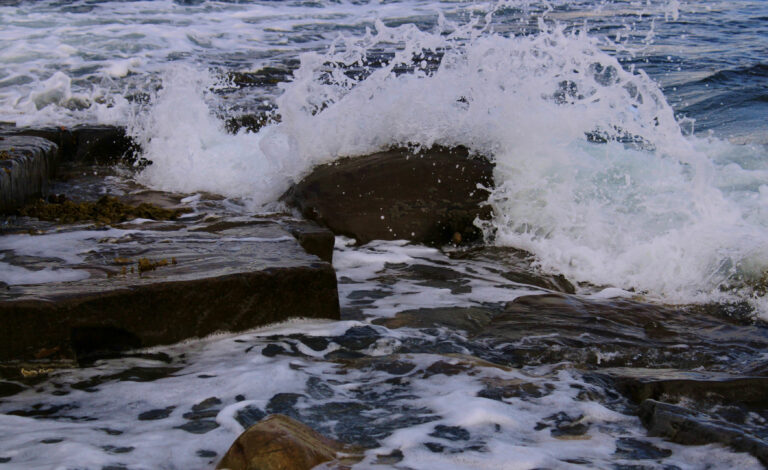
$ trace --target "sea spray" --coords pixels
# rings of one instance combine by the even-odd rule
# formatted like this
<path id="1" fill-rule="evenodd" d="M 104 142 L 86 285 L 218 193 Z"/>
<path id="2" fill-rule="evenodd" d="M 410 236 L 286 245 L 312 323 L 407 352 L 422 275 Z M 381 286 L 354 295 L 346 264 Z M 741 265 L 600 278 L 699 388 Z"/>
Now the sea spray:
<path id="1" fill-rule="evenodd" d="M 152 186 L 177 191 L 206 191 L 247 198 L 254 205 L 270 203 L 317 164 L 345 156 L 367 154 L 393 146 L 463 145 L 496 161 L 496 189 L 491 197 L 496 218 L 484 226 L 490 242 L 529 250 L 544 271 L 562 273 L 578 282 L 623 287 L 666 302 L 734 301 L 750 293 L 727 291 L 759 276 L 765 265 L 765 218 L 753 215 L 765 204 L 764 200 L 735 193 L 722 177 L 735 171 L 741 153 L 758 152 L 751 158 L 764 162 L 762 151 L 684 135 L 658 85 L 640 70 L 626 70 L 616 58 L 603 51 L 599 40 L 583 31 L 539 19 L 536 33 L 510 36 L 493 33 L 482 20 L 459 25 L 440 17 L 436 31 L 424 31 L 411 24 L 390 28 L 379 22 L 362 37 L 340 36 L 328 51 L 302 53 L 300 66 L 276 102 L 282 121 L 253 134 L 227 135 L 202 98 L 214 81 L 195 70 L 171 68 L 141 134 L 148 158 L 154 162 L 141 177 Z M 744 168 L 739 177 L 754 186 L 765 170 Z M 730 156 L 727 162 L 710 153 L 713 148 Z"/>

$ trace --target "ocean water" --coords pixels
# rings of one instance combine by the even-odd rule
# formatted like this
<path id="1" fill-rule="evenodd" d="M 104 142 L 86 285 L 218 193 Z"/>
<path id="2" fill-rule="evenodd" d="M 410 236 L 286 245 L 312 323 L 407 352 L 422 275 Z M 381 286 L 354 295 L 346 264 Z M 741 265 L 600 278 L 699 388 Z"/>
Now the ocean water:
<path id="1" fill-rule="evenodd" d="M 494 219 L 482 226 L 497 259 L 465 260 L 420 246 L 393 241 L 355 248 L 339 238 L 335 258 L 345 319 L 342 323 L 293 322 L 239 335 L 226 335 L 148 351 L 147 357 L 102 361 L 94 368 L 58 372 L 37 388 L 3 399 L 0 410 L 0 468 L 208 468 L 251 419 L 271 410 L 292 413 L 335 437 L 354 441 L 370 431 L 369 450 L 359 468 L 375 468 L 384 455 L 399 451 L 398 468 L 611 468 L 633 464 L 621 447 L 639 440 L 657 449 L 643 463 L 648 468 L 762 468 L 754 458 L 713 446 L 684 447 L 647 437 L 637 418 L 605 400 L 581 400 L 580 390 L 600 393 L 582 372 L 563 363 L 501 369 L 447 360 L 464 371 L 452 376 L 428 372 L 445 354 L 471 354 L 461 332 L 387 328 L 370 322 L 418 308 L 497 306 L 540 289 L 500 277 L 513 247 L 531 253 L 530 267 L 546 274 L 566 276 L 586 298 L 632 297 L 660 304 L 720 303 L 746 305 L 757 318 L 768 319 L 768 302 L 764 298 L 768 250 L 768 3 L 759 0 L 529 1 L 107 1 L 0 1 L 0 120 L 23 126 L 106 124 L 126 126 L 152 164 L 134 177 L 142 184 L 166 191 L 221 194 L 249 213 L 280 208 L 277 198 L 316 164 L 396 146 L 463 145 L 495 161 Z M 374 339 L 359 353 L 371 361 L 351 367 L 333 355 L 348 330 L 358 328 Z M 76 258 L 83 235 L 43 235 L 35 248 L 22 236 L 12 241 L 37 256 L 55 256 L 66 240 Z M 477 396 L 491 380 L 521 381 L 548 392 L 493 401 Z M 557 439 L 546 426 L 560 412 L 589 427 L 588 438 Z M 433 284 L 401 274 L 422 265 L 449 268 L 467 279 Z M 4 282 L 41 282 L 75 272 L 25 271 L 0 261 Z M 227 130 L 227 119 L 247 115 L 266 116 L 270 122 L 256 132 Z M 414 366 L 403 373 L 390 363 L 399 361 Z M 137 371 L 156 371 L 145 382 Z M 291 354 L 272 354 L 275 345 Z"/>

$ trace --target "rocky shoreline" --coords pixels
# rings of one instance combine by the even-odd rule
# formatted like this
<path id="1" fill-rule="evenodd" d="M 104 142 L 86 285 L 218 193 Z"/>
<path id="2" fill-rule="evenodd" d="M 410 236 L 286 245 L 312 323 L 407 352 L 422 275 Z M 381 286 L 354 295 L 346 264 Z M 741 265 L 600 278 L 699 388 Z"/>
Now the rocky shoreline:
<path id="1" fill-rule="evenodd" d="M 27 268 L 57 272 L 80 272 L 83 279 L 5 286 L 0 295 L 0 316 L 6 326 L 0 335 L 0 361 L 6 373 L 81 362 L 124 350 L 177 342 L 221 331 L 238 331 L 295 317 L 338 319 L 339 312 L 335 273 L 330 264 L 334 235 L 318 226 L 286 216 L 221 222 L 215 214 L 187 214 L 179 197 L 141 190 L 132 192 L 133 203 L 145 199 L 136 206 L 102 195 L 96 203 L 61 201 L 62 195 L 47 194 L 58 166 L 83 168 L 90 173 L 90 165 L 107 165 L 124 157 L 130 150 L 130 142 L 118 128 L 79 128 L 71 130 L 18 131 L 18 135 L 3 137 L 9 183 L 0 186 L 8 202 L 5 212 L 18 211 L 35 219 L 52 219 L 53 225 L 41 231 L 26 216 L 4 228 L 8 241 L 14 232 L 69 234 L 91 245 L 81 260 L 27 264 Z M 77 177 L 69 177 L 70 195 L 78 200 Z M 27 207 L 24 203 L 50 196 L 49 200 Z M 128 219 L 144 220 L 138 224 L 123 223 Z M 24 268 L 23 259 L 14 265 Z"/>
<path id="2" fill-rule="evenodd" d="M 4 264 L 36 273 L 69 273 L 72 279 L 2 285 L 0 300 L 0 402 L 41 384 L 56 367 L 88 366 L 99 359 L 130 356 L 134 350 L 208 336 L 219 331 L 238 332 L 296 317 L 365 322 L 334 336 L 297 335 L 271 338 L 259 353 L 265 357 L 310 360 L 316 355 L 342 369 L 386 375 L 387 386 L 406 394 L 415 379 L 482 377 L 476 397 L 505 404 L 539 400 L 554 394 L 558 371 L 574 370 L 584 381 L 576 400 L 593 401 L 622 415 L 638 417 L 650 436 L 685 445 L 719 444 L 750 454 L 768 467 L 768 371 L 763 354 L 768 346 L 767 326 L 715 309 L 650 305 L 638 299 L 587 300 L 566 278 L 536 273 L 522 253 L 481 246 L 474 221 L 492 216 L 484 202 L 493 183 L 493 164 L 462 149 L 435 148 L 418 153 L 397 149 L 320 166 L 282 198 L 301 214 L 230 214 L 216 197 L 161 193 L 130 185 L 116 198 L 132 208 L 143 202 L 176 213 L 166 220 L 44 222 L 27 217 L 7 216 L 0 238 Z M 219 468 L 278 468 L 290 461 L 293 468 L 307 468 L 342 456 L 335 466 L 349 465 L 400 427 L 439 419 L 427 412 L 404 421 L 367 430 L 363 415 L 372 410 L 389 409 L 375 391 L 360 389 L 350 403 L 330 402 L 332 380 L 323 376 L 301 393 L 276 393 L 265 407 L 238 408 L 238 423 L 249 430 L 223 459 Z M 109 168 L 132 152 L 132 144 L 121 129 L 104 127 L 28 130 L 0 127 L 0 212 L 12 213 L 41 198 L 60 204 L 58 188 L 93 201 L 102 180 L 80 170 Z M 333 266 L 334 236 L 352 237 L 360 246 L 372 240 L 405 240 L 446 248 L 444 261 L 386 263 L 364 282 L 377 287 L 356 291 L 357 280 L 338 275 Z M 482 279 L 495 289 L 524 288 L 531 292 L 505 302 L 408 309 L 394 301 L 394 315 L 376 317 L 374 308 L 383 308 L 399 281 L 413 288 L 440 289 L 460 298 Z M 536 431 L 562 441 L 585 439 L 599 426 L 580 415 L 560 412 L 532 424 Z M 633 438 L 620 438 L 614 455 L 641 466 L 620 468 L 657 468 L 673 451 Z M 484 452 L 466 429 L 439 424 L 428 452 Z M 205 433 L 218 427 L 220 407 L 212 401 L 184 415 L 194 433 Z M 29 249 L 31 239 L 53 236 L 76 241 L 78 252 L 54 256 Z M 276 433 L 285 441 L 283 457 L 251 455 Z M 551 374 L 523 380 L 503 376 L 533 367 L 550 367 Z M 401 450 L 368 458 L 380 465 L 396 466 L 404 457 Z M 332 405 L 336 427 L 325 427 L 320 408 Z M 488 259 L 507 259 L 505 269 L 486 268 Z M 12 410 L 16 416 L 39 416 L 34 408 Z M 339 440 L 334 442 L 301 425 L 302 421 Z M 371 353 L 375 344 L 393 343 L 386 353 Z M 158 380 L 176 372 L 164 364 L 165 372 L 147 380 Z M 474 271 L 455 268 L 459 262 L 473 263 Z M 106 377 L 83 387 L 97 389 L 100 380 L 123 380 Z M 56 184 L 57 169 L 68 181 Z"/>

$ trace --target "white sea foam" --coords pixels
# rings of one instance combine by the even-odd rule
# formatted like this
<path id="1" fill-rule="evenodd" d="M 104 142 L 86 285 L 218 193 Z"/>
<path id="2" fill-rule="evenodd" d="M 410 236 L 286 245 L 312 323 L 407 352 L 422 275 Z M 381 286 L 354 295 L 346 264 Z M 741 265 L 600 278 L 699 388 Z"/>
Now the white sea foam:
<path id="1" fill-rule="evenodd" d="M 9 68 L 0 75 L 0 117 L 20 124 L 89 122 L 124 123 L 130 116 L 132 131 L 153 163 L 140 177 L 143 182 L 160 189 L 188 192 L 206 191 L 247 198 L 254 207 L 274 203 L 288 186 L 316 165 L 346 155 L 366 154 L 393 145 L 465 145 L 496 160 L 496 188 L 491 199 L 497 218 L 485 227 L 496 243 L 533 251 L 541 268 L 581 281 L 638 291 L 669 302 L 732 300 L 752 296 L 748 290 L 735 295 L 720 288 L 760 278 L 768 262 L 766 247 L 768 151 L 763 147 L 734 145 L 718 139 L 684 136 L 657 84 L 640 71 L 623 67 L 609 51 L 626 51 L 625 45 L 572 28 L 572 18 L 600 19 L 631 16 L 673 20 L 688 6 L 669 0 L 638 6 L 607 2 L 587 14 L 581 6 L 559 1 L 545 2 L 544 6 L 521 0 L 477 7 L 439 5 L 428 2 L 408 6 L 409 13 L 425 23 L 386 27 L 384 19 L 402 16 L 404 6 L 393 2 L 385 6 L 326 4 L 316 10 L 299 3 L 287 5 L 264 4 L 187 6 L 159 2 L 109 3 L 95 5 L 99 15 L 48 14 L 25 3 L 18 10 L 0 10 L 7 25 L 0 57 Z M 282 121 L 255 134 L 228 135 L 216 114 L 224 101 L 216 97 L 217 77 L 210 65 L 209 51 L 230 51 L 239 67 L 250 56 L 256 66 L 282 46 L 300 54 L 301 65 L 276 101 Z M 390 63 L 363 80 L 344 75 L 344 66 L 364 67 L 367 55 L 384 51 L 396 54 Z M 654 21 L 631 23 L 615 35 L 650 48 Z M 439 70 L 399 74 L 397 66 L 420 64 L 422 49 L 444 54 Z M 488 10 L 502 16 L 509 10 L 520 11 L 522 23 L 537 18 L 538 25 L 486 24 Z M 639 145 L 589 143 L 586 134 L 637 139 Z M 132 93 L 148 93 L 153 97 L 149 111 L 125 97 Z M 83 37 L 72 25 L 76 18 L 89 28 L 91 37 Z M 39 66 L 44 63 L 59 64 L 53 73 Z M 55 47 L 34 35 L 42 30 Z M 342 26 L 352 32 L 333 40 Z M 193 34 L 187 27 L 193 20 L 197 26 Z"/>
<path id="2" fill-rule="evenodd" d="M 439 345 L 453 352 L 467 344 L 463 332 L 412 328 L 390 329 L 363 321 L 293 320 L 238 334 L 222 334 L 144 350 L 138 357 L 99 361 L 91 367 L 53 372 L 48 380 L 0 401 L 0 455 L 6 468 L 98 468 L 119 464 L 131 469 L 154 469 L 160 461 L 166 468 L 212 468 L 243 429 L 243 411 L 250 409 L 252 421 L 264 413 L 297 411 L 300 419 L 330 437 L 364 439 L 374 436 L 380 443 L 367 450 L 363 461 L 352 468 L 373 468 L 380 455 L 399 450 L 403 459 L 397 466 L 420 469 L 572 468 L 564 459 L 579 459 L 596 468 L 638 463 L 616 453 L 618 441 L 629 437 L 675 453 L 657 463 L 687 469 L 719 468 L 729 464 L 745 469 L 762 468 L 756 458 L 714 446 L 680 446 L 647 436 L 638 418 L 609 407 L 609 403 L 585 397 L 600 397 L 600 388 L 566 363 L 521 368 L 497 366 L 466 355 L 436 353 Z M 446 287 L 428 285 L 423 278 L 404 275 L 416 267 L 457 272 L 466 289 L 454 294 L 451 306 L 489 305 L 532 292 L 504 281 L 504 260 L 453 260 L 439 250 L 400 242 L 375 242 L 363 247 L 348 246 L 340 236 L 335 254 L 342 310 L 359 307 L 360 294 L 395 292 L 363 305 L 365 315 L 389 316 L 393 311 L 435 307 L 450 296 Z M 368 357 L 333 359 L 332 351 L 350 352 L 340 339 L 351 328 L 376 331 L 376 341 L 360 351 Z M 579 439 L 562 440 L 552 433 L 552 417 L 561 413 L 589 427 Z M 488 381 L 528 385 L 543 392 L 490 398 L 481 393 Z M 375 367 L 376 361 L 414 364 L 412 369 L 399 370 Z M 214 428 L 203 434 L 187 432 L 179 428 L 204 422 Z M 169 368 L 161 378 L 146 382 L 137 377 L 148 371 Z M 212 397 L 221 401 L 200 415 L 200 403 Z M 29 247 L 36 237 L 18 236 L 16 248 Z M 7 413 L 47 413 L 51 415 L 34 417 L 13 416 Z M 447 374 L 432 366 L 437 363 L 449 364 Z M 295 407 L 279 408 L 295 398 Z M 60 247 L 72 242 L 62 239 L 55 242 Z M 156 420 L 145 417 L 154 410 Z M 167 417 L 156 415 L 166 409 Z"/>

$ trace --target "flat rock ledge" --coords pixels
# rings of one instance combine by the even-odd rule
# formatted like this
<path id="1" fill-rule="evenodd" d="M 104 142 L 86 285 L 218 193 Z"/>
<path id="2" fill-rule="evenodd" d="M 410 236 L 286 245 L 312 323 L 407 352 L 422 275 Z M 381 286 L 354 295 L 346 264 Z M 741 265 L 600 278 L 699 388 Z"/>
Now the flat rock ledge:
<path id="1" fill-rule="evenodd" d="M 300 211 L 302 215 L 327 227 L 337 234 L 351 237 L 363 244 L 375 239 L 386 240 L 403 239 L 434 245 L 472 241 L 481 238 L 481 232 L 474 224 L 476 219 L 490 219 L 491 209 L 486 203 L 493 184 L 493 164 L 485 158 L 471 155 L 466 148 L 434 147 L 414 154 L 410 149 L 395 149 L 366 156 L 344 159 L 317 167 L 283 196 L 283 200 Z"/>
<path id="2" fill-rule="evenodd" d="M 275 414 L 266 417 L 243 432 L 235 441 L 217 466 L 217 470 L 308 470 L 323 463 L 330 462 L 325 468 L 340 468 L 360 460 L 362 456 L 360 450 L 327 438 L 300 422 L 280 414 Z M 334 466 L 334 462 L 340 464 Z"/>
<path id="3" fill-rule="evenodd" d="M 5 260 L 31 271 L 59 275 L 74 280 L 2 286 L 0 293 L 0 374 L 13 379 L 20 371 L 87 363 L 94 358 L 107 357 L 120 351 L 172 343 L 221 331 L 236 332 L 295 317 L 339 319 L 339 304 L 335 272 L 330 263 L 306 251 L 296 238 L 302 236 L 323 254 L 332 249 L 333 237 L 325 230 L 293 220 L 248 217 L 226 222 L 174 221 L 125 224 L 113 228 L 77 227 L 56 234 L 75 237 L 88 245 L 77 262 L 48 258 L 40 260 L 7 252 Z M 15 234 L 14 243 L 30 243 L 47 235 Z"/>
<path id="4" fill-rule="evenodd" d="M 650 436 L 662 437 L 676 443 L 686 445 L 722 444 L 740 452 L 748 452 L 768 467 L 768 431 L 758 422 L 753 422 L 749 417 L 753 412 L 764 410 L 768 399 L 768 378 L 757 376 L 737 376 L 721 372 L 693 371 L 668 369 L 608 368 L 593 374 L 595 378 L 606 378 L 611 381 L 618 391 L 638 404 L 637 413 Z"/>

